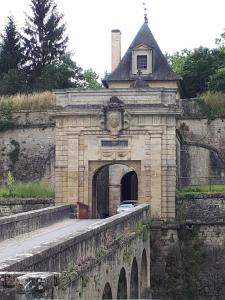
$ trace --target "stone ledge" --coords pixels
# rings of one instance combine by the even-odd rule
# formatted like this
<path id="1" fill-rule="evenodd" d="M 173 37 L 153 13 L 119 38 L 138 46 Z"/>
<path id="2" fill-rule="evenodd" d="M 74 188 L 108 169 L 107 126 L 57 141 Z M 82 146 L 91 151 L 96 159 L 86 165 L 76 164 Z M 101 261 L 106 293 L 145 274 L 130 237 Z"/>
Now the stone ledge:
<path id="1" fill-rule="evenodd" d="M 5 205 L 19 205 L 32 204 L 30 205 L 37 204 L 54 204 L 54 199 L 52 198 L 0 198 L 0 206 Z"/>
<path id="2" fill-rule="evenodd" d="M 0 241 L 15 237 L 15 236 L 35 230 L 52 224 L 56 222 L 65 218 L 69 218 L 71 213 L 73 210 L 73 206 L 69 204 L 65 205 L 50 207 L 45 208 L 31 211 L 17 214 L 10 216 L 0 217 Z"/>

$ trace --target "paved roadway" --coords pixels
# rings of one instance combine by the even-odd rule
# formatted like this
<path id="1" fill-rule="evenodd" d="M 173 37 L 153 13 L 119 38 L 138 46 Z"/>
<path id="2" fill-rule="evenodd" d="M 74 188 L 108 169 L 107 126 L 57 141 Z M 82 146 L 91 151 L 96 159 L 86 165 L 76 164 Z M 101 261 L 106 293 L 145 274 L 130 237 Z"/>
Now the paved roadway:
<path id="1" fill-rule="evenodd" d="M 55 241 L 60 238 L 68 236 L 72 233 L 77 232 L 81 229 L 101 220 L 88 219 L 86 220 L 69 219 L 65 219 L 65 220 L 43 228 L 27 233 L 18 236 L 4 241 L 0 242 L 0 263 L 6 260 L 16 258 L 14 257 L 33 252 L 32 250 L 42 245 L 46 245 L 47 244 Z"/>

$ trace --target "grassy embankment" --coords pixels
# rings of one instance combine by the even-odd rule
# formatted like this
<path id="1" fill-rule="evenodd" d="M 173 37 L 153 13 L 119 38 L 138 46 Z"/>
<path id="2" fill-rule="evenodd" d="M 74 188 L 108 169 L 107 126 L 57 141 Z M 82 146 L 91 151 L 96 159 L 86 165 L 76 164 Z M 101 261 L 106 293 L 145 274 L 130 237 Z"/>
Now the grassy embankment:
<path id="1" fill-rule="evenodd" d="M 53 186 L 47 183 L 39 181 L 32 181 L 34 182 L 22 183 L 24 182 L 19 182 L 13 183 L 13 186 L 5 185 L 4 187 L 0 188 L 0 198 L 54 198 L 54 191 Z"/>
<path id="2" fill-rule="evenodd" d="M 220 184 L 216 185 L 194 185 L 186 187 L 183 187 L 177 188 L 176 194 L 177 192 L 177 196 L 182 197 L 189 197 L 201 194 L 207 194 L 205 195 L 216 194 L 224 194 L 225 192 L 225 185 Z"/>
<path id="3" fill-rule="evenodd" d="M 12 109 L 13 110 L 41 110 L 50 109 L 54 107 L 55 105 L 55 97 L 54 93 L 47 91 L 45 92 L 36 93 L 28 94 L 19 94 L 11 96 L 1 96 L 0 99 L 0 110 L 5 108 L 7 107 Z"/>

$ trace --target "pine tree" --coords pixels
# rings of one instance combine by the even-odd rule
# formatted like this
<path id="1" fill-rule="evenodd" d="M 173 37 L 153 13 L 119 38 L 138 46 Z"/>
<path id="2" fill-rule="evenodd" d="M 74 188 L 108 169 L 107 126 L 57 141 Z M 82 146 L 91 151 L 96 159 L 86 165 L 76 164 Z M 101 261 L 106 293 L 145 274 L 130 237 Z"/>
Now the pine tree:
<path id="1" fill-rule="evenodd" d="M 53 0 L 31 0 L 31 4 L 32 16 L 26 15 L 26 22 L 24 30 L 24 52 L 27 59 L 27 67 L 31 76 L 31 82 L 41 75 L 44 68 L 48 65 L 58 60 L 60 61 L 61 57 L 65 54 L 66 45 L 69 37 L 65 36 L 65 24 L 61 24 L 62 19 L 64 15 L 57 13 L 57 6 Z"/>
<path id="2" fill-rule="evenodd" d="M 23 54 L 20 42 L 20 35 L 17 31 L 15 23 L 12 16 L 10 16 L 9 18 L 8 16 L 8 21 L 4 29 L 4 33 L 2 34 L 1 35 L 1 39 L 0 62 L 0 76 L 9 72 L 10 69 L 19 70 L 21 67 L 23 59 Z"/>

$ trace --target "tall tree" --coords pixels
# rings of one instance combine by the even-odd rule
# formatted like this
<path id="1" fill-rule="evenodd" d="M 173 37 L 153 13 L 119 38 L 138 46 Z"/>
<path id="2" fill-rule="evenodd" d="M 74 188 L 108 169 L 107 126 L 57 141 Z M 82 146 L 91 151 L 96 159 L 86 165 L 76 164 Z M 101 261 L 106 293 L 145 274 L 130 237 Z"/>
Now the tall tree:
<path id="1" fill-rule="evenodd" d="M 8 21 L 4 29 L 3 35 L 2 33 L 1 36 L 1 40 L 0 61 L 0 76 L 1 76 L 6 73 L 8 73 L 8 71 L 12 69 L 19 70 L 21 67 L 23 59 L 23 54 L 20 42 L 20 35 L 17 30 L 16 27 L 15 23 L 12 16 L 10 16 L 9 18 L 8 16 Z"/>
<path id="2" fill-rule="evenodd" d="M 28 61 L 27 66 L 31 76 L 31 82 L 41 75 L 44 68 L 54 62 L 61 59 L 61 58 L 65 53 L 68 38 L 65 34 L 65 24 L 61 24 L 63 16 L 57 12 L 57 6 L 53 0 L 31 0 L 31 6 L 32 15 L 30 16 L 26 13 L 26 22 L 24 30 L 24 45 L 25 55 Z"/>
<path id="3" fill-rule="evenodd" d="M 61 61 L 54 62 L 44 67 L 40 76 L 34 81 L 33 88 L 35 90 L 41 91 L 42 90 L 48 90 L 68 88 L 72 88 L 83 87 L 84 83 L 84 77 L 82 73 L 82 68 L 78 67 L 76 63 L 70 58 L 70 54 L 67 54 L 63 56 Z"/>
<path id="4" fill-rule="evenodd" d="M 218 69 L 225 67 L 225 51 L 221 48 L 210 49 L 208 48 L 200 47 L 190 51 L 185 49 L 181 52 L 177 52 L 174 54 L 169 56 L 167 55 L 169 63 L 174 71 L 183 78 L 184 88 L 184 93 L 185 97 L 195 97 L 207 91 L 209 87 L 209 80 L 210 82 L 210 89 L 213 90 L 213 85 L 216 81 L 216 77 L 212 75 L 216 74 Z M 218 76 L 222 76 L 223 72 L 219 72 Z"/>

